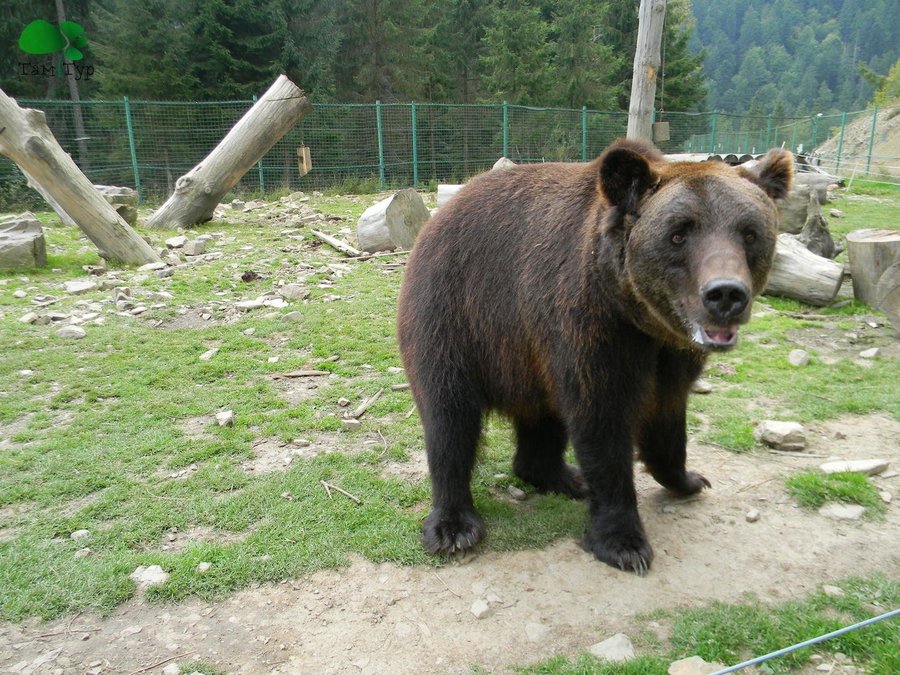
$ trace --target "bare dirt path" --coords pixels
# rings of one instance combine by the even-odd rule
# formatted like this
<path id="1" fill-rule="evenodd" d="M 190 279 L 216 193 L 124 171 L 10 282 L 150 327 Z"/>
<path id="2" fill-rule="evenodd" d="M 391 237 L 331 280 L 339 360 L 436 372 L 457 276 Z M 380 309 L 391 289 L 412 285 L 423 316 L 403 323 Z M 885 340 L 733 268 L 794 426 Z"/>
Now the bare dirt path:
<path id="1" fill-rule="evenodd" d="M 800 469 L 815 468 L 829 457 L 889 459 L 893 470 L 900 466 L 900 423 L 886 416 L 846 417 L 814 426 L 808 456 L 764 454 L 740 455 L 710 447 L 692 447 L 690 464 L 711 479 L 714 488 L 694 500 L 670 499 L 646 474 L 637 475 L 641 512 L 657 556 L 650 574 L 643 579 L 599 564 L 569 539 L 544 550 L 481 554 L 437 568 L 376 565 L 360 559 L 345 568 L 243 591 L 219 602 L 190 601 L 174 606 L 148 604 L 136 598 L 104 619 L 84 614 L 46 623 L 0 624 L 0 673 L 130 673 L 173 657 L 182 663 L 195 658 L 230 673 L 457 673 L 476 665 L 498 673 L 563 652 L 574 654 L 619 631 L 635 636 L 646 625 L 665 636 L 667 626 L 636 621 L 635 616 L 659 608 L 702 605 L 714 600 L 737 601 L 750 591 L 766 603 L 804 597 L 823 583 L 879 570 L 896 577 L 900 555 L 900 477 L 874 477 L 877 486 L 895 496 L 883 520 L 835 521 L 797 507 L 784 489 L 783 478 Z M 488 614 L 478 619 L 470 610 L 478 599 L 489 604 Z M 745 517 L 751 508 L 760 511 L 759 521 L 749 523 Z M 162 672 L 163 664 L 142 672 Z"/>

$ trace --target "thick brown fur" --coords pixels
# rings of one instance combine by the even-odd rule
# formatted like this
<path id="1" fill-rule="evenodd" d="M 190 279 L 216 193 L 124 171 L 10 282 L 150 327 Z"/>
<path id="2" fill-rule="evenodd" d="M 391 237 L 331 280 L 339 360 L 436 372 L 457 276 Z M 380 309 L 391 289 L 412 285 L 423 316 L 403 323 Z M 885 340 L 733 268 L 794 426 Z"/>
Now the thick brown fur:
<path id="1" fill-rule="evenodd" d="M 644 574 L 653 556 L 637 511 L 632 465 L 635 448 L 655 480 L 676 494 L 694 494 L 710 483 L 685 467 L 685 409 L 689 388 L 701 371 L 708 350 L 733 347 L 739 325 L 749 318 L 751 297 L 763 289 L 773 256 L 779 216 L 773 201 L 789 189 L 793 162 L 790 153 L 773 150 L 752 172 L 714 163 L 669 163 L 649 144 L 619 140 L 592 163 L 526 165 L 487 173 L 473 180 L 424 227 L 408 263 L 399 303 L 398 332 L 404 364 L 424 427 L 434 506 L 423 527 L 423 545 L 433 553 L 470 549 L 485 535 L 484 523 L 474 508 L 469 485 L 484 413 L 494 409 L 512 418 L 518 439 L 513 471 L 540 489 L 588 499 L 590 519 L 584 544 L 600 561 Z M 581 470 L 564 463 L 562 453 L 571 441 Z"/>

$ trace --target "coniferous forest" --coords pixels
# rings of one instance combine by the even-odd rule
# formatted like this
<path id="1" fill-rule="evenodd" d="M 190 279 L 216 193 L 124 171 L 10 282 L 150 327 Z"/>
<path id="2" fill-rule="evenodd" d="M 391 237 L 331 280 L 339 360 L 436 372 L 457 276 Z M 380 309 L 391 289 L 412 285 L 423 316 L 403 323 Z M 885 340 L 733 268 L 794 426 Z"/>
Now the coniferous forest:
<path id="1" fill-rule="evenodd" d="M 318 102 L 423 101 L 445 103 L 509 102 L 514 104 L 616 110 L 627 110 L 639 0 L 142 0 L 64 0 L 66 18 L 83 25 L 88 42 L 86 62 L 93 65 L 93 74 L 79 82 L 81 99 L 217 100 L 248 99 L 263 92 L 278 72 L 285 72 Z M 718 110 L 783 115 L 858 109 L 870 104 L 900 54 L 900 0 L 669 0 L 663 42 L 663 75 L 657 90 L 657 108 L 672 111 Z M 34 77 L 21 63 L 50 58 L 25 55 L 16 45 L 22 28 L 37 17 L 57 23 L 56 1 L 50 0 L 0 5 L 0 88 L 15 97 L 69 98 L 69 89 L 61 77 Z"/>

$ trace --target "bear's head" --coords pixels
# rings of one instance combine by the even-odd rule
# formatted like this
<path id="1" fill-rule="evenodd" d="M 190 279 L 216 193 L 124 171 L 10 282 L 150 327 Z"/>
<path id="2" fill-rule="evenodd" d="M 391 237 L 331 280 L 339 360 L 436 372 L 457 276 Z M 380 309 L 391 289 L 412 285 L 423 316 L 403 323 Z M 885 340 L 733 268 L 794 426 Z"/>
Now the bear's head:
<path id="1" fill-rule="evenodd" d="M 752 297 L 763 291 L 772 262 L 780 219 L 774 200 L 783 198 L 789 190 L 793 174 L 793 156 L 785 150 L 772 150 L 751 168 L 733 168 L 721 162 L 668 163 L 652 145 L 632 141 L 619 141 L 608 148 L 598 160 L 599 187 L 610 207 L 604 219 L 603 235 L 616 237 L 622 247 L 625 282 L 645 316 L 640 320 L 664 331 L 679 344 L 709 350 L 727 350 L 736 344 L 739 326 L 749 320 Z"/>

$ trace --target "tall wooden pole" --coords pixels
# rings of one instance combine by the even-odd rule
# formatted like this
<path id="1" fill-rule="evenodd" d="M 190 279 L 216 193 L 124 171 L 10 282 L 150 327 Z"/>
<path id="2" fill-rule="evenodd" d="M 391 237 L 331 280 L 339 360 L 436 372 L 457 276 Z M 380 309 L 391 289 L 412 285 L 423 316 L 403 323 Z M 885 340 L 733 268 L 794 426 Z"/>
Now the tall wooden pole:
<path id="1" fill-rule="evenodd" d="M 651 128 L 657 76 L 661 61 L 660 54 L 666 6 L 666 0 L 641 0 L 639 12 L 639 28 L 633 70 L 633 77 L 630 101 L 627 138 L 651 141 Z"/>

